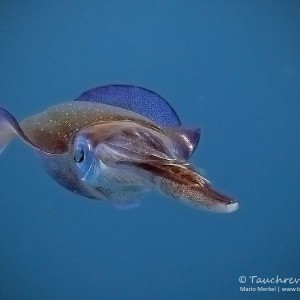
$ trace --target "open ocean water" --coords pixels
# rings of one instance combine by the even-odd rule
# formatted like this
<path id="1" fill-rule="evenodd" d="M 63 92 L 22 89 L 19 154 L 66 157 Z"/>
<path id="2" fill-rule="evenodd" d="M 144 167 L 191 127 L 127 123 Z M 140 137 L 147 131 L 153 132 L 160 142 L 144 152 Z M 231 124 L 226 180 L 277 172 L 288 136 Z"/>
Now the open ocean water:
<path id="1" fill-rule="evenodd" d="M 240 201 L 240 210 L 231 214 L 216 214 L 198 210 L 153 192 L 146 194 L 141 201 L 139 208 L 122 210 L 98 201 L 89 200 L 68 192 L 52 180 L 43 170 L 31 149 L 19 141 L 15 141 L 1 154 L 0 207 L 0 300 L 129 299 L 187 300 L 196 299 L 300 299 L 300 186 L 299 182 L 300 116 L 300 34 L 299 1 L 157 1 L 92 1 L 0 1 L 0 106 L 6 108 L 20 120 L 55 104 L 73 99 L 89 88 L 110 83 L 123 83 L 143 86 L 160 94 L 172 104 L 185 125 L 202 127 L 202 134 L 199 147 L 192 158 L 193 164 L 204 171 L 215 187 Z"/>

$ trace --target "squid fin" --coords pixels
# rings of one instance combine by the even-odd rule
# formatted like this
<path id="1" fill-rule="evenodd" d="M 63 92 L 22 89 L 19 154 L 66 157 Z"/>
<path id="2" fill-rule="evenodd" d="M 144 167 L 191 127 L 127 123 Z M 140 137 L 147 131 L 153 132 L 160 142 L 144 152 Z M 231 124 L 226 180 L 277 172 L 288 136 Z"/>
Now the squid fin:
<path id="1" fill-rule="evenodd" d="M 27 137 L 17 121 L 14 116 L 13 116 L 6 110 L 0 107 L 0 155 L 9 143 L 16 135 L 20 137 L 23 141 L 27 143 L 33 147 L 37 149 L 39 149 L 36 145 L 32 143 L 28 137 Z"/>

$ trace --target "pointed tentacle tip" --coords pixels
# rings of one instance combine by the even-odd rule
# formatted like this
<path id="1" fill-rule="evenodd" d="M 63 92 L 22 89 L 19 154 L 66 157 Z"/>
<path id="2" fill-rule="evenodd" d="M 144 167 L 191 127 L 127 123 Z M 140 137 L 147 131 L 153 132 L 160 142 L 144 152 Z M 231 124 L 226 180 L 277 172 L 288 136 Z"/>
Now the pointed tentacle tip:
<path id="1" fill-rule="evenodd" d="M 212 209 L 212 211 L 222 213 L 231 213 L 237 211 L 239 208 L 239 202 L 235 201 L 236 200 L 231 200 L 229 203 L 223 204 L 224 203 L 216 205 L 210 209 Z"/>

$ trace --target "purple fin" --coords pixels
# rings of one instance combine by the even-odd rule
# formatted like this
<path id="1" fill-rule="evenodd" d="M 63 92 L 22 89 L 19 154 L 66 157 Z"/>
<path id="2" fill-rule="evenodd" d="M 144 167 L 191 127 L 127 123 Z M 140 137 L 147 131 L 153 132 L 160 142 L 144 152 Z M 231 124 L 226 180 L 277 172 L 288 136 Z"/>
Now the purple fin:
<path id="1" fill-rule="evenodd" d="M 0 107 L 0 154 L 8 144 L 14 137 L 16 135 L 17 135 L 24 141 L 33 147 L 37 149 L 40 149 L 34 144 L 33 144 L 25 134 L 19 125 L 17 121 L 9 112 L 4 109 Z"/>
<path id="2" fill-rule="evenodd" d="M 128 85 L 108 85 L 104 86 L 98 87 L 89 90 L 80 95 L 75 101 L 87 101 L 96 102 L 119 107 L 130 110 L 150 119 L 160 126 L 180 126 L 181 124 L 179 117 L 175 111 L 167 101 L 157 94 L 151 91 L 141 87 Z"/>

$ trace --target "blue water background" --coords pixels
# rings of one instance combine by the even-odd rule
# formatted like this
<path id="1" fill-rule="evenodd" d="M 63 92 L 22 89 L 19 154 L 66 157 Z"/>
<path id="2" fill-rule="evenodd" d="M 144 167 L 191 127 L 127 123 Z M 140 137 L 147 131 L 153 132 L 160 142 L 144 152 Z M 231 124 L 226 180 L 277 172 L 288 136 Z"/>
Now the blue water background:
<path id="1" fill-rule="evenodd" d="M 20 120 L 57 103 L 74 99 L 82 92 L 95 86 L 111 83 L 123 83 L 140 85 L 159 93 L 171 103 L 185 124 L 202 128 L 201 144 L 192 159 L 193 164 L 202 170 L 218 189 L 231 195 L 240 201 L 240 209 L 236 213 L 225 215 L 199 211 L 154 192 L 146 195 L 137 209 L 119 210 L 111 206 L 77 196 L 60 187 L 43 171 L 31 149 L 19 141 L 14 141 L 1 156 L 0 205 L 0 300 L 106 299 L 240 299 L 247 296 L 252 299 L 299 299 L 300 293 L 250 293 L 240 292 L 239 276 L 284 277 L 300 277 L 300 200 L 299 167 L 300 37 L 299 1 L 132 1 L 33 1 L 0 1 L 0 105 L 10 111 Z"/>

